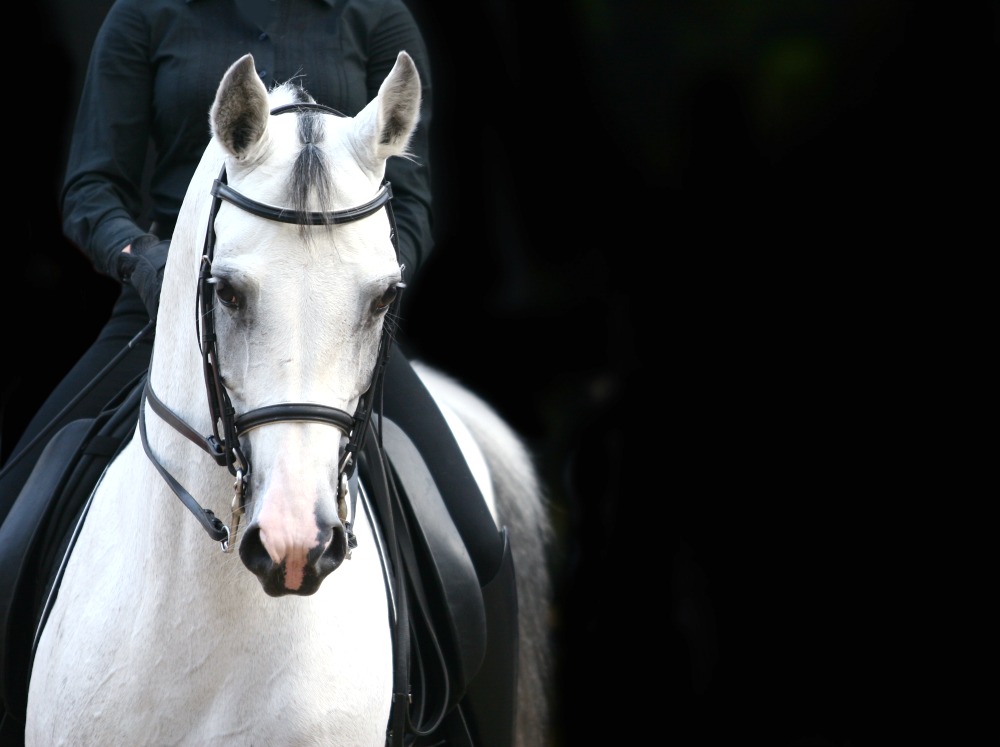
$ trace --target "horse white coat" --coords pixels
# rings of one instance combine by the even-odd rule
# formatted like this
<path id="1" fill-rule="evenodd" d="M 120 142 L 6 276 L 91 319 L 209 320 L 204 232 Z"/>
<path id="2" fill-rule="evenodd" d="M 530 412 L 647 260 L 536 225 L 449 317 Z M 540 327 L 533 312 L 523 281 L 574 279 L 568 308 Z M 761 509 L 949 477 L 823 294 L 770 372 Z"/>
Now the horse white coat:
<path id="1" fill-rule="evenodd" d="M 253 464 L 248 505 L 240 530 L 256 525 L 270 560 L 286 562 L 288 595 L 270 596 L 236 553 L 223 554 L 157 473 L 136 435 L 109 467 L 96 490 L 37 649 L 29 691 L 26 737 L 27 747 L 137 745 L 315 745 L 353 747 L 385 744 L 393 678 L 386 591 L 372 531 L 362 511 L 353 520 L 359 547 L 312 594 L 295 595 L 296 578 L 325 518 L 335 524 L 338 457 L 346 439 L 338 429 L 322 423 L 280 422 L 247 433 Z M 355 223 L 308 229 L 258 218 L 224 203 L 215 221 L 218 240 L 213 268 L 218 294 L 238 300 L 232 309 L 217 303 L 219 349 L 226 386 L 238 413 L 280 402 L 315 402 L 353 412 L 369 384 L 385 316 L 384 308 L 401 278 L 384 209 Z M 269 116 L 269 109 L 293 99 L 291 85 L 266 92 L 248 55 L 229 68 L 210 115 L 213 137 L 189 187 L 173 237 L 164 278 L 149 380 L 160 399 L 201 434 L 212 431 L 194 317 L 199 267 L 212 199 L 208 190 L 225 162 L 230 186 L 262 203 L 288 205 L 287 174 L 300 145 L 295 115 Z M 543 745 L 547 659 L 544 622 L 548 582 L 542 548 L 551 529 L 530 457 L 512 431 L 477 397 L 423 366 L 419 372 L 447 412 L 458 416 L 479 445 L 499 523 L 512 529 L 515 568 L 533 577 L 519 587 L 520 616 L 518 745 Z M 418 119 L 420 82 L 410 56 L 402 51 L 375 99 L 354 118 L 323 116 L 324 138 L 316 141 L 336 176 L 329 197 L 312 195 L 309 210 L 349 209 L 370 200 L 382 182 L 386 158 L 403 156 Z M 228 520 L 233 490 L 232 476 L 145 406 L 149 446 L 172 475 L 217 516 Z"/>

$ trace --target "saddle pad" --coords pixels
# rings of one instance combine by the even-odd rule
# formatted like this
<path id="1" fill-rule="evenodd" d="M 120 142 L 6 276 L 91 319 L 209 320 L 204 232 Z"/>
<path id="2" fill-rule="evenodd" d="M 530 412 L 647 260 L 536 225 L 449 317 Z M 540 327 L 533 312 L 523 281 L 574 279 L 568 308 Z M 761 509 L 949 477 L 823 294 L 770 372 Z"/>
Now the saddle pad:
<path id="1" fill-rule="evenodd" d="M 60 580 L 59 572 L 72 539 L 72 531 L 105 467 L 133 434 L 137 420 L 138 405 L 145 377 L 145 372 L 127 386 L 95 417 L 76 420 L 67 424 L 50 439 L 0 527 L 0 690 L 6 718 L 23 721 L 36 635 L 44 625 L 48 610 L 47 604 Z M 0 472 L 0 489 L 4 477 Z"/>
<path id="2" fill-rule="evenodd" d="M 64 455 L 78 453 L 93 425 L 93 419 L 81 419 L 69 423 L 52 437 L 0 528 L 0 646 L 0 673 L 4 705 L 8 714 L 23 715 L 27 696 L 26 686 L 30 663 L 30 655 L 37 617 L 34 607 L 35 592 L 29 587 L 45 581 L 36 577 L 37 546 L 44 532 L 45 522 L 59 495 L 59 489 L 72 469 L 74 463 Z"/>

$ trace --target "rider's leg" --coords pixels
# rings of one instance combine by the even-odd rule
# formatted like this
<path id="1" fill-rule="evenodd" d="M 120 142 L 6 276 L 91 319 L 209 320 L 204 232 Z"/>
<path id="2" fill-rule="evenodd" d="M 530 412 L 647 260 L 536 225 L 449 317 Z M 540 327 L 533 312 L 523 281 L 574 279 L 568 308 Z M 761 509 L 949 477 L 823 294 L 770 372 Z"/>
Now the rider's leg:
<path id="1" fill-rule="evenodd" d="M 95 416 L 131 381 L 149 366 L 152 347 L 152 332 L 141 340 L 95 382 L 95 377 L 118 355 L 149 321 L 148 314 L 136 291 L 125 285 L 113 308 L 112 315 L 92 344 L 51 393 L 23 432 L 0 472 L 0 522 L 5 517 L 51 435 L 64 425 L 75 419 Z M 67 410 L 62 411 L 93 382 L 94 386 Z"/>

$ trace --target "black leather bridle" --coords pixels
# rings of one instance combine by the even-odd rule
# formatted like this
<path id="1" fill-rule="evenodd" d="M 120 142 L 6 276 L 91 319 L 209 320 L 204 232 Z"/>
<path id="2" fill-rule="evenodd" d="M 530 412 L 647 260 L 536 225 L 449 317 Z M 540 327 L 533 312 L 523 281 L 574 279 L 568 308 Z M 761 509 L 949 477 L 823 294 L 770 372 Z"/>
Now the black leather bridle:
<path id="1" fill-rule="evenodd" d="M 347 481 L 354 469 L 369 428 L 375 395 L 379 392 L 392 342 L 389 323 L 384 324 L 375 368 L 370 386 L 359 402 L 356 412 L 352 415 L 340 409 L 312 403 L 284 403 L 265 406 L 237 416 L 220 376 L 215 323 L 215 306 L 211 275 L 216 239 L 214 223 L 223 199 L 250 214 L 270 220 L 299 225 L 334 225 L 360 220 L 385 207 L 389 220 L 391 241 L 399 261 L 399 251 L 395 220 L 391 205 L 392 192 L 390 183 L 385 180 L 373 199 L 359 206 L 339 211 L 303 212 L 256 202 L 227 185 L 225 164 L 210 190 L 214 198 L 209 217 L 198 284 L 197 303 L 198 334 L 213 431 L 209 436 L 201 435 L 178 416 L 155 394 L 147 377 L 139 414 L 139 430 L 145 452 L 172 490 L 195 516 L 213 539 L 222 543 L 223 552 L 231 552 L 230 540 L 234 536 L 245 507 L 245 491 L 252 468 L 238 439 L 250 430 L 271 423 L 287 421 L 324 423 L 339 429 L 350 439 L 339 465 L 338 483 L 341 500 L 347 493 Z M 209 509 L 202 508 L 195 498 L 168 472 L 151 451 L 146 435 L 144 402 L 162 419 L 206 452 L 221 466 L 226 466 L 235 479 L 230 528 Z M 339 111 L 320 104 L 299 102 L 274 108 L 271 114 L 312 110 L 343 116 Z M 356 547 L 356 540 L 347 521 L 349 547 Z M 390 313 L 397 309 L 402 293 L 397 292 Z"/>

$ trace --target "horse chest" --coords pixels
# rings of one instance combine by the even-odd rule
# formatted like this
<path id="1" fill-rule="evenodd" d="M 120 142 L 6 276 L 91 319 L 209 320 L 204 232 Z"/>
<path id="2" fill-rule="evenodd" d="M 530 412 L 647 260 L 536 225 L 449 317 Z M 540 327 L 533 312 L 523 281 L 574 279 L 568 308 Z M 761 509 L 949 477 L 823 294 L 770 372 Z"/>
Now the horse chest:
<path id="1" fill-rule="evenodd" d="M 391 650 L 382 571 L 366 526 L 361 526 L 362 542 L 350 561 L 313 597 L 272 599 L 261 594 L 256 581 L 238 567 L 238 558 L 211 550 L 209 566 L 177 564 L 176 582 L 153 589 L 142 587 L 139 557 L 108 551 L 108 538 L 83 533 L 67 569 L 62 590 L 43 633 L 35 661 L 28 704 L 27 745 L 200 744 L 214 741 L 229 745 L 384 745 L 392 678 Z M 90 518 L 103 519 L 99 503 Z"/>

